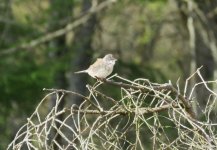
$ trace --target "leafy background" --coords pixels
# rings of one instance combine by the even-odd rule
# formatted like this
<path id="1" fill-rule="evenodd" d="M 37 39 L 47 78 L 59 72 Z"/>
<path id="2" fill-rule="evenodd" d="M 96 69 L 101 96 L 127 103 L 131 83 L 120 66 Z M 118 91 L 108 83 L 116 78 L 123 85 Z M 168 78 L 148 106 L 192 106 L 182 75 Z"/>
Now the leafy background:
<path id="1" fill-rule="evenodd" d="M 31 0 L 4 0 L 0 2 L 0 89 L 1 93 L 0 100 L 0 128 L 1 134 L 0 149 L 5 149 L 19 128 L 37 105 L 45 94 L 42 88 L 59 88 L 77 91 L 81 93 L 86 93 L 85 84 L 95 82 L 86 75 L 76 76 L 72 72 L 86 68 L 98 57 L 102 57 L 108 53 L 112 53 L 119 59 L 113 72 L 129 79 L 142 78 L 146 78 L 154 82 L 163 83 L 170 80 L 175 84 L 179 78 L 179 82 L 182 87 L 187 77 L 199 67 L 203 64 L 202 74 L 205 79 L 210 80 L 214 80 L 215 76 L 216 48 L 216 10 L 217 2 L 198 0 L 200 1 L 168 0 L 119 0 L 112 2 L 108 0 L 96 0 L 92 1 L 82 0 L 45 0 L 41 1 Z M 108 1 L 109 3 L 106 7 L 92 15 L 90 19 L 62 35 L 40 43 L 32 47 L 30 42 L 48 34 L 64 28 L 69 24 L 89 13 L 88 10 Z M 207 95 L 199 89 L 198 100 L 203 107 L 203 96 Z M 69 105 L 74 102 L 66 99 L 64 105 Z M 52 103 L 50 103 L 45 109 L 52 107 Z M 114 88 L 113 96 L 118 95 Z M 194 33 L 189 32 L 193 28 Z"/>

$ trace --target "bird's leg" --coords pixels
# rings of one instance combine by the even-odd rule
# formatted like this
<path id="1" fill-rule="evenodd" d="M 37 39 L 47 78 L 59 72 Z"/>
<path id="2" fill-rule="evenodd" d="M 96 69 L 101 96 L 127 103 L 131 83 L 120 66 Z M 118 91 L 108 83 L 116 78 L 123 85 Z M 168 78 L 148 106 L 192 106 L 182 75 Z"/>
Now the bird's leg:
<path id="1" fill-rule="evenodd" d="M 104 82 L 102 81 L 103 79 L 96 76 L 94 78 L 98 80 L 94 83 L 93 87 L 96 87 Z"/>
<path id="2" fill-rule="evenodd" d="M 96 76 L 94 77 L 98 80 L 96 81 L 103 82 L 107 79 L 105 78 L 101 78 Z"/>

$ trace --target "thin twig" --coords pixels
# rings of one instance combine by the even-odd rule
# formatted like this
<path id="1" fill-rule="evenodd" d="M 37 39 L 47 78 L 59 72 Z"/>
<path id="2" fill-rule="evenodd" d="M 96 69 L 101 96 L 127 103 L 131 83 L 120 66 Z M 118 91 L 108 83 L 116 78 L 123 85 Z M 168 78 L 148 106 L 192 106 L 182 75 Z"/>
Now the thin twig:
<path id="1" fill-rule="evenodd" d="M 24 43 L 20 45 L 8 49 L 2 50 L 1 49 L 0 56 L 2 56 L 13 53 L 19 50 L 19 49 L 24 50 L 22 49 L 27 49 L 32 48 L 38 46 L 38 45 L 49 41 L 53 39 L 63 35 L 82 24 L 86 23 L 92 16 L 94 14 L 102 10 L 110 5 L 115 2 L 117 1 L 115 0 L 107 0 L 103 2 L 102 2 L 97 6 L 93 7 L 84 15 L 83 15 L 79 18 L 75 20 L 71 23 L 68 24 L 63 28 L 50 33 L 46 33 L 46 34 L 42 36 L 32 40 L 29 42 Z"/>

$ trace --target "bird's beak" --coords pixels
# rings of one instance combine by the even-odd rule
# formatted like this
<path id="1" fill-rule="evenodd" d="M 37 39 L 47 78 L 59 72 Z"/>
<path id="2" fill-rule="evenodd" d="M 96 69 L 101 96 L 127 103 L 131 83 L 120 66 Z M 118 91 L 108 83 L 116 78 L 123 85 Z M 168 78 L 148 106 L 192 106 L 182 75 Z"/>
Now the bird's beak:
<path id="1" fill-rule="evenodd" d="M 113 59 L 114 61 L 118 61 L 117 60 L 114 56 Z"/>

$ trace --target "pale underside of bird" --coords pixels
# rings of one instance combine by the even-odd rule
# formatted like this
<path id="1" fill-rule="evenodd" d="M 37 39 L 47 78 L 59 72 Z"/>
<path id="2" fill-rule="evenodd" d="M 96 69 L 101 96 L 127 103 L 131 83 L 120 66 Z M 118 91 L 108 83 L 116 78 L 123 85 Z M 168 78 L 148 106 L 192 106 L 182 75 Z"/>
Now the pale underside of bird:
<path id="1" fill-rule="evenodd" d="M 117 59 L 114 58 L 112 54 L 108 54 L 106 55 L 102 58 L 98 58 L 92 65 L 90 65 L 88 69 L 76 72 L 74 73 L 88 73 L 91 77 L 96 78 L 105 78 L 111 74 L 113 70 L 115 63 Z"/>

